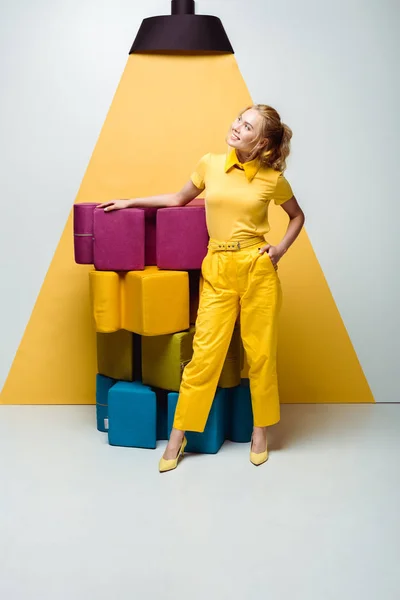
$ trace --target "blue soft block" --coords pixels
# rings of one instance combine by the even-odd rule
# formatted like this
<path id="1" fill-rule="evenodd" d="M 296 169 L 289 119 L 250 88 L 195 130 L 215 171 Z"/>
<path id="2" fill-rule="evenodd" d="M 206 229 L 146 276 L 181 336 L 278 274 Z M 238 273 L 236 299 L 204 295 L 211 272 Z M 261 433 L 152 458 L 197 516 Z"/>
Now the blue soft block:
<path id="1" fill-rule="evenodd" d="M 187 443 L 186 452 L 193 452 L 210 454 L 214 454 L 218 452 L 225 440 L 225 422 L 226 420 L 225 411 L 228 389 L 222 389 L 218 388 L 209 415 L 204 432 L 186 432 Z M 168 437 L 171 431 L 179 394 L 171 391 L 168 395 Z"/>
<path id="2" fill-rule="evenodd" d="M 226 412 L 226 438 L 234 442 L 250 442 L 253 428 L 253 416 L 250 391 L 248 380 L 243 379 L 240 385 L 231 389 L 227 399 Z"/>
<path id="3" fill-rule="evenodd" d="M 108 430 L 108 406 L 101 405 L 97 403 L 96 404 L 96 415 L 97 427 L 98 431 L 105 432 L 109 431 Z"/>
<path id="4" fill-rule="evenodd" d="M 110 389 L 108 397 L 108 413 L 109 421 L 108 440 L 111 445 L 145 448 L 156 448 L 156 422 L 157 418 L 156 401 L 156 394 L 148 387 L 139 382 L 124 382 L 120 381 Z"/>
<path id="5" fill-rule="evenodd" d="M 99 431 L 106 432 L 108 428 L 108 393 L 110 389 L 116 382 L 114 379 L 98 374 L 96 376 L 96 410 L 97 428 Z"/>

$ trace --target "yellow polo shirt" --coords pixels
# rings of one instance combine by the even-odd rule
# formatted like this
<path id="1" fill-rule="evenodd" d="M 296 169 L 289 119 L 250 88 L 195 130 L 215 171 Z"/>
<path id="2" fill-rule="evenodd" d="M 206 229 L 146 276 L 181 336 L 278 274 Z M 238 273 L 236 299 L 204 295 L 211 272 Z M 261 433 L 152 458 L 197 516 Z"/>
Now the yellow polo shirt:
<path id="1" fill-rule="evenodd" d="M 205 205 L 207 226 L 210 237 L 221 241 L 245 239 L 251 237 L 258 236 L 265 237 L 270 229 L 268 221 L 268 206 L 272 199 L 277 206 L 292 198 L 293 193 L 290 185 L 281 172 L 270 168 L 261 167 L 257 158 L 243 164 L 239 162 L 234 147 L 223 154 L 208 153 L 202 156 L 190 177 L 194 185 L 201 190 L 205 190 Z"/>

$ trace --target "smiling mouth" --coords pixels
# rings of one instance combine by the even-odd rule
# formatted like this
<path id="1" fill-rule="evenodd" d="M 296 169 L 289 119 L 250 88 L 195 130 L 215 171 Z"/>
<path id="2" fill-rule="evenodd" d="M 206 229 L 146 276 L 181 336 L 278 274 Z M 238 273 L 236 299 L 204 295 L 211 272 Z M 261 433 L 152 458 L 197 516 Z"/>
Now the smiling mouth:
<path id="1" fill-rule="evenodd" d="M 240 140 L 240 139 L 236 134 L 232 133 L 231 136 L 232 138 L 236 140 Z"/>

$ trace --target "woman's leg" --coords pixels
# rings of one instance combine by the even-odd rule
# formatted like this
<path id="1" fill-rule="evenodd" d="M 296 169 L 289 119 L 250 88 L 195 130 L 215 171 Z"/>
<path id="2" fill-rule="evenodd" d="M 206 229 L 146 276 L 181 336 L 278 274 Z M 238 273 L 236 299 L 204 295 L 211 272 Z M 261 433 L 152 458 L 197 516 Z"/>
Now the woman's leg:
<path id="1" fill-rule="evenodd" d="M 239 308 L 238 296 L 230 290 L 219 288 L 217 292 L 209 282 L 205 280 L 200 300 L 193 342 L 193 355 L 191 360 L 186 366 L 183 372 L 178 401 L 175 414 L 174 425 L 177 429 L 203 432 L 205 427 L 231 340 Z"/>
<path id="2" fill-rule="evenodd" d="M 280 281 L 275 269 L 267 253 L 257 257 L 248 273 L 247 285 L 240 300 L 241 306 L 240 320 L 241 324 L 241 335 L 249 366 L 249 379 L 254 421 L 253 444 L 253 452 L 261 452 L 265 450 L 266 438 L 266 427 L 278 422 L 280 418 L 280 408 L 276 365 L 278 318 L 282 297 Z"/>
<path id="3" fill-rule="evenodd" d="M 237 290 L 232 285 L 233 270 L 229 268 L 230 264 L 229 252 L 219 253 L 207 254 L 202 267 L 203 285 L 195 327 L 195 333 L 193 341 L 193 355 L 191 360 L 186 366 L 183 372 L 173 426 L 169 442 L 164 457 L 168 459 L 176 456 L 185 430 L 203 432 L 205 427 L 215 394 L 230 342 L 239 310 L 239 296 Z"/>

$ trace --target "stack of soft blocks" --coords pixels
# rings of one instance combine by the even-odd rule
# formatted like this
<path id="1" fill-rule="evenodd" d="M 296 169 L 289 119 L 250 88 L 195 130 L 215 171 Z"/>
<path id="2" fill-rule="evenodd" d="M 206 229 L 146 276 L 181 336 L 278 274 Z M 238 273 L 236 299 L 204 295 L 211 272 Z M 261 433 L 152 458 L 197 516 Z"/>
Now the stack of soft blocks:
<path id="1" fill-rule="evenodd" d="M 202 286 L 201 265 L 207 251 L 208 237 L 203 199 L 197 199 L 183 207 L 149 208 L 132 208 L 107 212 L 92 203 L 74 204 L 74 239 L 75 261 L 79 264 L 94 264 L 94 269 L 89 274 L 91 303 L 97 338 L 97 360 L 96 393 L 97 429 L 108 433 L 109 444 L 154 449 L 158 440 L 168 439 L 172 426 L 183 370 L 192 357 L 192 346 L 199 300 Z M 243 353 L 238 322 L 235 327 L 204 432 L 187 432 L 187 452 L 217 453 L 225 439 L 238 442 L 250 442 L 252 427 L 252 413 L 248 380 L 242 380 Z"/>

